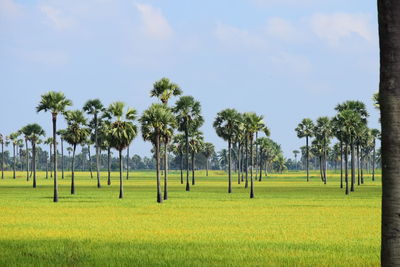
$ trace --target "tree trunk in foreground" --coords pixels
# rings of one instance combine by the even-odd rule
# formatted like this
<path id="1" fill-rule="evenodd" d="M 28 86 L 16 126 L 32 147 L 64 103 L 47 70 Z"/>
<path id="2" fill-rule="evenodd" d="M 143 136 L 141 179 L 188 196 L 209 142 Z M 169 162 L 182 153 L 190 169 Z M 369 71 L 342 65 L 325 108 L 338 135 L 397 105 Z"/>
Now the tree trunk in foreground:
<path id="1" fill-rule="evenodd" d="M 121 200 L 124 196 L 123 187 L 123 180 L 122 175 L 123 177 L 122 170 L 123 172 L 122 167 L 123 169 L 122 163 L 123 165 L 122 158 L 122 150 L 119 150 L 119 161 L 120 177 L 120 192 L 119 197 Z"/>
<path id="2" fill-rule="evenodd" d="M 167 142 L 168 144 L 167 138 L 164 143 L 164 152 L 165 150 L 164 157 L 164 170 L 165 168 L 164 175 L 164 200 L 167 200 L 168 198 L 168 164 L 168 159 Z"/>
<path id="3" fill-rule="evenodd" d="M 76 148 L 76 144 L 74 144 L 73 147 L 72 161 L 71 178 L 71 194 L 75 194 L 75 178 L 74 180 L 75 174 L 75 158 Z"/>
<path id="4" fill-rule="evenodd" d="M 159 134 L 157 134 L 156 141 L 156 167 L 157 185 L 157 201 L 158 203 L 162 203 L 163 200 L 162 199 L 161 189 L 160 174 L 160 138 Z"/>
<path id="5" fill-rule="evenodd" d="M 400 1 L 396 0 L 378 0 L 379 31 L 380 41 L 380 98 L 379 100 L 381 112 L 382 138 L 382 231 L 381 266 L 400 266 L 400 14 Z"/>
<path id="6" fill-rule="evenodd" d="M 53 202 L 58 202 L 58 190 L 57 171 L 57 155 L 55 154 L 53 158 L 54 160 L 54 165 L 53 163 L 54 171 L 54 193 Z M 58 115 L 54 114 L 53 113 L 52 118 L 53 130 L 53 146 L 55 152 L 56 150 L 56 116 Z"/>

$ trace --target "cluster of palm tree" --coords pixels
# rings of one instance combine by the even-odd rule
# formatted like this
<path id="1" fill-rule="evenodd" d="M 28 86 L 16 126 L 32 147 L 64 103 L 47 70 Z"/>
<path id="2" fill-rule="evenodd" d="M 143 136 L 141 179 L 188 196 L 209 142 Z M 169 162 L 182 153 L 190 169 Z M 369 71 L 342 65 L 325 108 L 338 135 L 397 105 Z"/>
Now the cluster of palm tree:
<path id="1" fill-rule="evenodd" d="M 213 124 L 217 135 L 227 141 L 228 145 L 227 153 L 228 169 L 228 193 L 232 193 L 232 151 L 236 151 L 236 166 L 238 177 L 238 185 L 243 179 L 243 174 L 245 174 L 245 188 L 248 188 L 248 182 L 250 179 L 250 198 L 254 198 L 254 180 L 257 176 L 259 170 L 259 182 L 262 178 L 263 163 L 270 164 L 275 161 L 281 156 L 282 170 L 284 169 L 285 160 L 278 145 L 269 138 L 270 132 L 263 121 L 263 117 L 252 112 L 241 113 L 231 108 L 222 110 L 218 113 Z M 257 138 L 260 132 L 264 133 L 266 137 Z M 257 170 L 254 177 L 254 169 Z"/>
<path id="2" fill-rule="evenodd" d="M 329 157 L 333 157 L 339 160 L 341 167 L 341 173 L 340 188 L 344 187 L 343 182 L 345 182 L 345 193 L 349 195 L 349 191 L 354 191 L 354 186 L 356 182 L 356 170 L 357 172 L 357 184 L 360 185 L 364 183 L 364 175 L 363 171 L 368 158 L 372 158 L 372 180 L 375 180 L 376 152 L 376 140 L 381 137 L 378 129 L 369 129 L 367 123 L 368 114 L 365 104 L 359 101 L 347 101 L 337 105 L 335 109 L 337 113 L 333 118 L 323 117 L 318 118 L 315 123 L 310 118 L 303 119 L 295 130 L 299 138 L 306 138 L 305 154 L 307 175 L 307 181 L 309 181 L 309 161 L 311 153 L 319 159 L 320 173 L 321 179 L 326 185 L 327 181 L 327 164 Z M 333 138 L 339 141 L 331 149 L 330 144 Z M 349 167 L 351 174 L 349 179 Z M 311 137 L 313 139 L 310 146 Z"/>
<path id="3" fill-rule="evenodd" d="M 0 142 L 2 146 L 2 177 L 4 177 L 4 145 L 13 144 L 14 157 L 13 178 L 17 177 L 15 173 L 17 147 L 25 141 L 25 148 L 27 181 L 30 177 L 29 164 L 33 173 L 33 186 L 36 187 L 36 145 L 42 142 L 50 147 L 50 157 L 52 170 L 49 175 L 54 178 L 54 202 L 58 202 L 57 158 L 58 154 L 57 145 L 61 142 L 61 160 L 62 178 L 64 178 L 64 141 L 69 144 L 67 151 L 72 154 L 71 173 L 71 194 L 75 194 L 75 160 L 77 147 L 82 145 L 82 149 L 90 153 L 90 145 L 94 145 L 96 153 L 96 167 L 97 187 L 101 188 L 100 169 L 100 157 L 101 151 L 107 150 L 108 164 L 108 178 L 107 185 L 111 184 L 110 172 L 111 149 L 118 151 L 119 161 L 120 198 L 124 197 L 122 173 L 123 167 L 123 151 L 128 148 L 126 160 L 129 167 L 129 146 L 138 133 L 138 127 L 135 123 L 137 116 L 136 110 L 132 108 L 127 108 L 123 102 L 114 102 L 106 108 L 99 99 L 92 99 L 86 102 L 81 110 L 66 110 L 72 105 L 72 101 L 66 98 L 62 92 L 51 91 L 41 96 L 41 100 L 36 109 L 37 112 L 45 111 L 51 113 L 52 119 L 52 137 L 42 140 L 46 132 L 37 124 L 31 124 L 24 126 L 21 130 L 6 137 L 0 136 Z M 201 104 L 191 96 L 181 96 L 172 108 L 167 104 L 173 96 L 179 96 L 183 93 L 178 85 L 172 82 L 166 77 L 154 83 L 149 95 L 159 99 L 161 104 L 155 103 L 145 110 L 138 120 L 143 139 L 152 143 L 156 161 L 157 193 L 157 203 L 168 199 L 168 156 L 170 151 L 181 157 L 181 183 L 183 183 L 183 160 L 186 159 L 186 191 L 190 191 L 189 174 L 191 167 L 192 173 L 192 185 L 195 185 L 195 156 L 203 153 L 207 160 L 214 154 L 214 145 L 204 142 L 203 134 L 199 129 L 205 121 L 201 115 Z M 67 124 L 66 129 L 57 130 L 57 119 L 59 115 L 63 116 Z M 161 157 L 163 157 L 164 195 L 162 196 L 160 175 Z M 31 144 L 32 159 L 30 165 L 28 142 Z M 93 177 L 91 164 L 89 164 L 90 173 Z M 46 162 L 46 178 L 48 178 L 48 171 Z M 127 168 L 127 180 L 129 177 L 129 168 Z M 90 120 L 86 117 L 85 113 L 90 116 Z M 21 134 L 24 139 L 18 139 Z M 175 134 L 177 130 L 181 134 Z M 191 157 L 191 164 L 188 163 Z"/>

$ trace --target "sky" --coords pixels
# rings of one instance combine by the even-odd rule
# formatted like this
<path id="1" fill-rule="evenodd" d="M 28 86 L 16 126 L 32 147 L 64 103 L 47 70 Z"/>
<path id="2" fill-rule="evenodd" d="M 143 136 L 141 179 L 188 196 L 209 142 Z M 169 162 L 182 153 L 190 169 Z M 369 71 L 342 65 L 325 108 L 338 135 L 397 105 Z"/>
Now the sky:
<path id="1" fill-rule="evenodd" d="M 165 76 L 180 85 L 185 95 L 191 95 L 201 102 L 205 123 L 202 128 L 206 141 L 214 143 L 217 150 L 227 147 L 226 143 L 217 136 L 212 126 L 216 113 L 226 108 L 235 108 L 242 112 L 250 111 L 262 115 L 271 132 L 271 138 L 280 143 L 286 157 L 293 157 L 292 151 L 303 145 L 305 141 L 297 138 L 294 129 L 303 118 L 315 119 L 321 116 L 333 116 L 335 105 L 347 100 L 360 100 L 366 103 L 370 114 L 370 127 L 378 128 L 378 112 L 374 110 L 371 97 L 378 90 L 379 76 L 379 52 L 376 1 L 366 0 L 197 0 L 190 1 L 176 0 L 70 0 L 66 1 L 46 0 L 0 0 L 0 132 L 6 135 L 29 123 L 40 123 L 51 136 L 51 116 L 46 113 L 36 113 L 35 108 L 39 102 L 41 94 L 51 90 L 62 91 L 74 104 L 71 109 L 80 109 L 88 99 L 99 98 L 106 106 L 115 101 L 121 101 L 138 110 L 139 115 L 152 103 L 158 101 L 148 95 L 154 82 Z M 131 154 L 150 155 L 150 144 L 143 142 L 140 133 L 131 145 Z M 65 122 L 61 116 L 57 128 L 65 128 Z"/>

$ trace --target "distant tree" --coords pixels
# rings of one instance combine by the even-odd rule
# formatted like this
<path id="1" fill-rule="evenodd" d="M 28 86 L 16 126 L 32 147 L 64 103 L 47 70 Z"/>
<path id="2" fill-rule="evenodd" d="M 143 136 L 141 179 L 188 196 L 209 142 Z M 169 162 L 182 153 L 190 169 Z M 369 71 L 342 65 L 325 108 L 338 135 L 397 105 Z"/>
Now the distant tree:
<path id="1" fill-rule="evenodd" d="M 215 153 L 215 148 L 213 144 L 208 142 L 205 142 L 203 148 L 203 153 L 206 158 L 206 175 L 208 178 L 209 172 L 208 174 L 209 168 L 209 160 L 211 156 Z"/>
<path id="2" fill-rule="evenodd" d="M 372 165 L 372 181 L 375 181 L 375 175 L 376 157 L 376 139 L 380 139 L 380 131 L 377 129 L 372 129 L 371 132 L 371 134 L 373 138 L 373 148 Z"/>
<path id="3" fill-rule="evenodd" d="M 8 138 L 11 142 L 13 146 L 13 179 L 16 179 L 16 148 L 18 143 L 18 139 L 19 133 L 17 132 L 13 133 L 11 133 Z"/>
<path id="4" fill-rule="evenodd" d="M 160 170 L 160 141 L 162 137 L 166 135 L 166 133 L 171 131 L 176 122 L 174 117 L 170 109 L 165 106 L 161 104 L 152 104 L 148 109 L 144 111 L 140 119 L 142 136 L 145 141 L 149 141 L 155 146 L 156 162 L 157 189 L 157 202 L 161 204 L 163 200 L 161 191 Z M 165 190 L 163 191 L 167 192 L 167 184 L 165 179 Z"/>
<path id="5" fill-rule="evenodd" d="M 92 99 L 87 101 L 83 107 L 83 110 L 87 113 L 91 115 L 93 115 L 94 137 L 94 142 L 96 154 L 96 167 L 97 187 L 99 188 L 101 187 L 100 178 L 100 149 L 98 141 L 98 132 L 99 118 L 100 114 L 104 111 L 104 107 L 102 103 L 99 99 Z M 90 154 L 90 150 L 89 148 L 89 152 Z M 91 166 L 90 169 L 91 171 Z"/>
<path id="6" fill-rule="evenodd" d="M 186 150 L 185 148 L 187 173 L 186 178 L 186 191 L 190 191 L 189 178 L 189 134 L 195 131 L 200 128 L 204 121 L 203 117 L 201 115 L 201 107 L 200 102 L 196 101 L 192 96 L 182 96 L 176 103 L 174 109 L 173 107 L 173 112 L 176 114 L 178 123 L 178 130 L 185 134 Z"/>
<path id="7" fill-rule="evenodd" d="M 232 142 L 235 136 L 236 129 L 239 125 L 240 121 L 240 114 L 234 109 L 225 109 L 220 112 L 217 115 L 213 125 L 218 136 L 222 138 L 228 142 L 228 193 L 232 193 L 231 163 L 231 148 Z"/>
<path id="8" fill-rule="evenodd" d="M 124 194 L 123 190 L 122 167 L 122 151 L 129 146 L 132 141 L 137 135 L 137 127 L 132 123 L 136 118 L 136 110 L 132 108 L 128 108 L 124 114 L 124 110 L 125 104 L 122 102 L 114 102 L 109 106 L 108 111 L 113 117 L 114 121 L 111 123 L 109 131 L 110 135 L 110 143 L 111 147 L 115 148 L 119 153 L 119 160 L 120 182 L 120 190 L 119 199 L 123 198 Z M 122 118 L 125 117 L 125 120 Z"/>
<path id="9" fill-rule="evenodd" d="M 191 158 L 192 164 L 191 163 L 192 171 L 192 185 L 195 185 L 195 155 L 201 151 L 203 147 L 204 141 L 203 135 L 202 132 L 198 131 L 195 131 L 190 133 L 190 138 L 189 145 L 191 154 Z"/>
<path id="10" fill-rule="evenodd" d="M 150 93 L 151 98 L 152 97 L 157 97 L 163 104 L 168 105 L 168 103 L 169 99 L 173 96 L 178 96 L 182 94 L 182 90 L 180 88 L 178 84 L 172 83 L 169 79 L 164 77 L 158 81 L 157 81 L 153 84 L 153 88 Z"/>
<path id="11" fill-rule="evenodd" d="M 77 145 L 81 145 L 85 143 L 88 138 L 90 133 L 89 129 L 85 127 L 87 122 L 82 111 L 78 110 L 70 111 L 65 113 L 65 118 L 67 122 L 68 126 L 64 133 L 63 138 L 68 143 L 72 146 L 72 154 L 71 177 L 71 194 L 75 194 L 75 157 L 76 149 Z"/>
<path id="12" fill-rule="evenodd" d="M 298 169 L 297 160 L 297 155 L 301 152 L 298 150 L 293 150 L 292 154 L 293 152 L 295 159 L 295 165 L 296 165 L 295 169 L 297 170 Z"/>
<path id="13" fill-rule="evenodd" d="M 45 133 L 41 126 L 35 123 L 33 124 L 29 124 L 23 127 L 22 131 L 27 138 L 27 140 L 31 142 L 32 150 L 32 160 L 33 180 L 33 188 L 36 188 L 37 175 L 36 172 L 36 156 L 37 152 L 36 150 L 36 146 L 41 136 L 45 136 Z"/>
<path id="14" fill-rule="evenodd" d="M 66 133 L 66 131 L 64 130 L 58 130 L 56 134 L 60 136 L 61 146 L 61 165 L 62 175 L 62 179 L 64 179 L 64 162 L 65 164 L 64 159 L 64 141 L 63 137 Z"/>
<path id="15" fill-rule="evenodd" d="M 258 116 L 257 114 L 250 112 L 244 114 L 244 123 L 247 135 L 248 140 L 249 138 L 250 152 L 250 167 L 251 165 L 250 172 L 250 198 L 254 198 L 254 191 L 253 170 L 253 165 L 254 167 L 253 160 L 253 147 L 254 137 L 255 133 L 259 130 L 259 126 L 261 119 L 262 121 L 262 116 Z"/>
<path id="16" fill-rule="evenodd" d="M 306 138 L 306 163 L 307 177 L 307 181 L 309 181 L 309 140 L 313 135 L 314 124 L 313 123 L 311 119 L 306 118 L 302 120 L 302 121 L 295 130 L 297 132 L 297 136 L 300 138 Z"/>
<path id="17" fill-rule="evenodd" d="M 2 179 L 4 179 L 4 149 L 5 139 L 3 135 L 1 133 L 0 135 L 0 141 L 2 152 L 2 159 L 1 163 L 2 175 Z"/>
<path id="18" fill-rule="evenodd" d="M 72 102 L 65 97 L 63 93 L 51 91 L 41 96 L 41 100 L 39 104 L 36 108 L 36 112 L 45 111 L 45 112 L 50 111 L 52 115 L 53 137 L 53 143 L 54 151 L 57 151 L 56 144 L 56 135 L 57 129 L 56 125 L 57 119 L 57 115 L 64 112 L 67 107 L 72 105 Z M 58 193 L 57 170 L 57 156 L 55 152 L 54 161 L 54 194 L 53 201 L 58 203 Z"/>

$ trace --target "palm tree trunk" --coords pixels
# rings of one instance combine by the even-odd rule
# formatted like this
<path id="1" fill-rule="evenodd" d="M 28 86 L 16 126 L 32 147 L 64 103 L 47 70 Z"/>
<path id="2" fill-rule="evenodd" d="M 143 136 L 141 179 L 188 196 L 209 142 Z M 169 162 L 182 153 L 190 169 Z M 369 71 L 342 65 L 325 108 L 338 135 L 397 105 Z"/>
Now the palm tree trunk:
<path id="1" fill-rule="evenodd" d="M 192 160 L 192 185 L 195 185 L 195 153 L 196 152 L 192 151 L 191 162 Z"/>
<path id="2" fill-rule="evenodd" d="M 53 156 L 52 149 L 52 144 L 50 144 L 50 165 L 51 167 L 52 154 Z M 50 178 L 54 177 L 53 176 L 53 172 L 50 168 Z"/>
<path id="3" fill-rule="evenodd" d="M 46 154 L 46 179 L 48 179 L 48 159 Z M 51 159 L 50 158 L 50 160 L 51 160 Z"/>
<path id="4" fill-rule="evenodd" d="M 248 188 L 248 139 L 246 136 L 245 147 L 245 154 L 246 152 L 245 158 L 246 156 L 245 165 L 245 188 Z"/>
<path id="5" fill-rule="evenodd" d="M 94 114 L 95 126 L 95 143 L 96 161 L 96 169 L 97 183 L 97 187 L 99 188 L 101 187 L 100 174 L 100 149 L 98 143 L 98 126 L 97 113 Z"/>
<path id="6" fill-rule="evenodd" d="M 360 151 L 359 144 L 357 144 L 356 150 L 357 166 L 357 185 L 359 186 L 361 183 L 360 168 Z"/>
<path id="7" fill-rule="evenodd" d="M 4 145 L 3 143 L 1 144 L 2 150 L 2 161 L 1 165 L 2 171 L 2 179 L 4 179 Z"/>
<path id="8" fill-rule="evenodd" d="M 185 134 L 186 144 L 186 167 L 187 171 L 186 176 L 186 191 L 190 191 L 189 178 L 189 139 L 188 128 L 189 126 L 187 121 L 186 124 Z"/>
<path id="9" fill-rule="evenodd" d="M 57 171 L 57 158 L 55 154 L 54 159 L 54 195 L 53 200 L 54 202 L 58 202 L 58 190 Z M 53 143 L 54 151 L 56 151 L 56 134 L 57 130 L 56 125 L 56 114 L 54 114 L 52 115 L 53 133 Z"/>
<path id="10" fill-rule="evenodd" d="M 209 166 L 209 159 L 210 158 L 206 157 L 206 176 L 208 177 L 209 176 L 208 172 Z"/>
<path id="11" fill-rule="evenodd" d="M 13 144 L 13 179 L 16 179 L 16 146 L 17 145 Z"/>
<path id="12" fill-rule="evenodd" d="M 259 169 L 258 162 L 258 143 L 256 143 L 255 150 L 255 159 L 254 166 L 256 171 L 255 176 L 255 180 L 257 180 L 258 172 L 258 167 Z M 256 136 L 255 140 L 259 139 L 258 138 L 258 130 L 256 133 Z"/>
<path id="13" fill-rule="evenodd" d="M 259 181 L 262 181 L 262 174 L 263 164 L 262 166 L 263 160 L 263 152 L 261 148 L 260 149 L 260 153 L 259 158 L 260 156 L 259 165 Z"/>
<path id="14" fill-rule="evenodd" d="M 350 139 L 351 157 L 351 186 L 350 191 L 352 192 L 354 191 L 355 177 L 355 151 L 354 144 L 352 139 Z"/>
<path id="15" fill-rule="evenodd" d="M 306 136 L 306 163 L 307 179 L 307 183 L 309 180 L 309 138 L 310 137 Z"/>
<path id="16" fill-rule="evenodd" d="M 344 142 L 340 141 L 340 166 L 341 170 L 340 183 L 340 188 L 343 188 L 343 143 Z"/>
<path id="17" fill-rule="evenodd" d="M 32 145 L 32 162 L 33 178 L 33 188 L 36 188 L 36 144 L 33 140 Z"/>
<path id="18" fill-rule="evenodd" d="M 26 171 L 27 176 L 26 178 L 28 182 L 29 180 L 29 156 L 28 145 L 28 141 L 25 137 L 26 157 Z"/>
<path id="19" fill-rule="evenodd" d="M 64 153 L 63 144 L 63 140 L 61 137 L 61 161 L 62 175 L 62 179 L 64 179 Z"/>
<path id="20" fill-rule="evenodd" d="M 376 154 L 376 140 L 374 137 L 373 144 L 373 151 L 372 166 L 372 181 L 375 181 L 375 166 L 376 162 L 375 164 Z"/>
<path id="21" fill-rule="evenodd" d="M 120 182 L 120 190 L 119 197 L 121 200 L 124 196 L 123 187 L 123 176 L 122 171 L 123 173 L 122 168 L 123 168 L 122 163 L 123 165 L 122 156 L 122 150 L 119 150 L 119 166 Z"/>
<path id="22" fill-rule="evenodd" d="M 165 167 L 164 176 L 164 200 L 167 200 L 168 198 L 168 184 L 167 186 L 168 180 L 168 154 L 167 147 L 168 141 L 169 140 L 165 139 L 164 146 L 164 169 Z"/>
<path id="23" fill-rule="evenodd" d="M 111 169 L 110 171 L 111 167 L 111 149 L 109 146 L 107 149 L 107 160 L 108 158 L 107 162 L 108 176 L 107 184 L 110 185 L 111 185 Z"/>
<path id="24" fill-rule="evenodd" d="M 361 184 L 364 184 L 364 170 L 363 172 L 364 166 L 364 157 L 361 149 L 360 163 L 361 167 L 360 169 L 361 173 Z"/>
<path id="25" fill-rule="evenodd" d="M 75 158 L 76 148 L 76 144 L 74 144 L 73 147 L 72 159 L 71 176 L 71 194 L 75 194 L 75 178 L 74 180 L 75 174 Z"/>
<path id="26" fill-rule="evenodd" d="M 183 153 L 180 153 L 180 170 L 181 184 L 183 184 Z"/>
<path id="27" fill-rule="evenodd" d="M 250 174 L 250 181 L 251 185 L 250 190 L 250 198 L 254 198 L 254 189 L 253 172 L 253 137 L 251 137 L 250 142 L 250 156 L 251 154 L 250 161 L 250 167 L 251 165 Z"/>
<path id="28" fill-rule="evenodd" d="M 91 162 L 92 164 L 90 150 L 90 145 L 88 145 L 88 163 L 90 174 L 92 180 L 93 177 L 92 166 Z"/>
<path id="29" fill-rule="evenodd" d="M 127 151 L 126 166 L 126 178 L 128 181 L 129 177 L 129 146 L 127 147 Z"/>
<path id="30" fill-rule="evenodd" d="M 238 151 L 237 149 L 238 153 L 237 160 L 238 178 L 238 184 L 240 184 L 241 170 L 241 149 L 240 142 L 238 142 Z"/>
<path id="31" fill-rule="evenodd" d="M 157 132 L 156 141 L 156 167 L 157 185 L 157 201 L 158 203 L 162 203 L 161 187 L 160 176 L 160 136 Z"/>
<path id="32" fill-rule="evenodd" d="M 344 154 L 345 158 L 345 184 L 346 182 L 345 194 L 347 195 L 349 194 L 349 190 L 348 175 L 348 145 L 346 142 L 345 147 L 345 156 Z"/>
<path id="33" fill-rule="evenodd" d="M 379 100 L 381 112 L 382 139 L 382 229 L 381 266 L 400 266 L 400 176 L 399 178 L 400 169 L 400 70 L 400 1 L 394 0 L 378 0 L 380 48 L 380 96 Z"/>
<path id="34" fill-rule="evenodd" d="M 232 189 L 231 172 L 231 140 L 229 137 L 228 144 L 228 193 L 232 193 Z"/>

